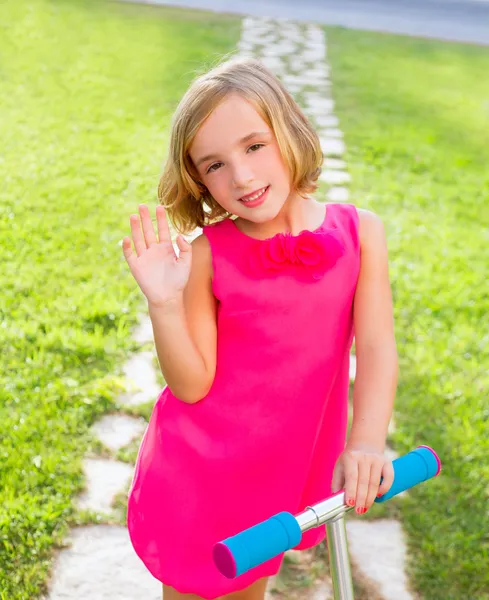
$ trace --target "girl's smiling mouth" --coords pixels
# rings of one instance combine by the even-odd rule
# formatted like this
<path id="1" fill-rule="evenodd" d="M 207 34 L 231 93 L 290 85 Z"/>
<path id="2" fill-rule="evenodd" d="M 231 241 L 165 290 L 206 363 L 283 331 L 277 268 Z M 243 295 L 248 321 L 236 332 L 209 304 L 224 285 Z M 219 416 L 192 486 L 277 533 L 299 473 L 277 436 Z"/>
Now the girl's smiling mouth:
<path id="1" fill-rule="evenodd" d="M 265 187 L 266 188 L 262 188 L 256 192 L 243 197 L 238 200 L 248 207 L 254 207 L 259 205 L 263 203 L 267 196 L 270 185 Z"/>

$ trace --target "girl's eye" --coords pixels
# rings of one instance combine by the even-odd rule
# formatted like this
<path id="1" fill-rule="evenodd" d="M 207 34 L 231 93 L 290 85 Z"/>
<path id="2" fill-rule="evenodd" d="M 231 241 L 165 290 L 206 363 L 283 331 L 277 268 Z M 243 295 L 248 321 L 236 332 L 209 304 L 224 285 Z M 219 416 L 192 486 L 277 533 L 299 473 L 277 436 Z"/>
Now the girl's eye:
<path id="1" fill-rule="evenodd" d="M 206 172 L 207 174 L 216 170 L 214 167 L 217 167 L 223 163 L 215 163 L 209 167 Z M 257 148 L 257 149 L 265 145 L 264 144 L 258 143 L 257 143 L 250 146 L 248 150 L 250 150 L 253 148 Z"/>
<path id="2" fill-rule="evenodd" d="M 219 165 L 223 163 L 215 163 L 209 167 L 206 172 L 207 173 L 213 172 L 214 170 L 214 166 L 215 168 L 218 164 Z"/>

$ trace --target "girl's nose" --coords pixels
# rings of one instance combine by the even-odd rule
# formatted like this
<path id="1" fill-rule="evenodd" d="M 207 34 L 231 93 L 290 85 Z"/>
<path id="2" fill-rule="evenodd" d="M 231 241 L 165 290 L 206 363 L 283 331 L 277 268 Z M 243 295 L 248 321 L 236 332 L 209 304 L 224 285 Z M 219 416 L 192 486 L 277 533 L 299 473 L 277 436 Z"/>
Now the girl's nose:
<path id="1" fill-rule="evenodd" d="M 244 165 L 238 165 L 233 168 L 232 175 L 232 182 L 234 187 L 239 188 L 247 188 L 254 178 L 249 168 Z"/>

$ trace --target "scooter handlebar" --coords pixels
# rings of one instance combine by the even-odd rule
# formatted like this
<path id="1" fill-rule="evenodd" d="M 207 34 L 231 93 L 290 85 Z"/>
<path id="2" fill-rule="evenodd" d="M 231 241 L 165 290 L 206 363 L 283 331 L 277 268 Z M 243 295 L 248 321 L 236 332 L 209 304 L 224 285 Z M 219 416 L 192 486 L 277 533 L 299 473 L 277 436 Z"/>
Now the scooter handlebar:
<path id="1" fill-rule="evenodd" d="M 222 541 L 214 545 L 213 552 L 214 562 L 221 573 L 228 578 L 234 578 L 284 552 L 298 545 L 302 537 L 302 531 L 294 515 L 288 512 L 281 512 L 266 520 Z M 378 503 L 383 502 L 404 491 L 439 474 L 441 467 L 440 461 L 435 451 L 427 446 L 420 446 L 403 456 L 393 460 L 394 476 L 394 481 L 388 492 L 374 501 Z M 350 508 L 345 505 L 345 509 Z"/>

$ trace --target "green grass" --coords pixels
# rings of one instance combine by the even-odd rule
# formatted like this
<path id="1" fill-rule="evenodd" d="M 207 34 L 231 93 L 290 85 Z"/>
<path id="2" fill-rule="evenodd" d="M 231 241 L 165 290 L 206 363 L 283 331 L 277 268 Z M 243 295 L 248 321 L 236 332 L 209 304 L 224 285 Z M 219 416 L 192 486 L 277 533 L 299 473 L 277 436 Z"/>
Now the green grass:
<path id="1" fill-rule="evenodd" d="M 1 600 L 34 599 L 44 591 L 54 545 L 59 543 L 76 517 L 72 502 L 83 486 L 81 460 L 88 451 L 99 448 L 88 432 L 91 424 L 103 413 L 115 408 L 118 394 L 122 389 L 121 367 L 132 348 L 131 329 L 145 302 L 121 254 L 120 239 L 129 233 L 129 216 L 141 201 L 149 204 L 154 214 L 158 178 L 166 149 L 170 115 L 194 74 L 233 48 L 240 34 L 240 20 L 213 14 L 85 1 L 24 0 L 0 5 L 0 223 L 1 251 L 0 344 L 3 359 L 0 371 L 0 596 Z"/>
<path id="2" fill-rule="evenodd" d="M 387 231 L 401 377 L 395 407 L 396 432 L 392 439 L 401 456 L 419 444 L 430 444 L 439 454 L 444 467 L 439 477 L 414 488 L 406 499 L 396 505 L 407 534 L 410 584 L 427 600 L 481 600 L 489 598 L 489 411 L 486 392 L 489 388 L 489 286 L 487 275 L 489 225 L 489 48 L 459 45 L 331 28 L 327 28 L 329 62 L 332 67 L 333 93 L 348 149 L 347 161 L 353 178 L 352 201 L 360 207 L 371 209 L 382 217 Z"/>

